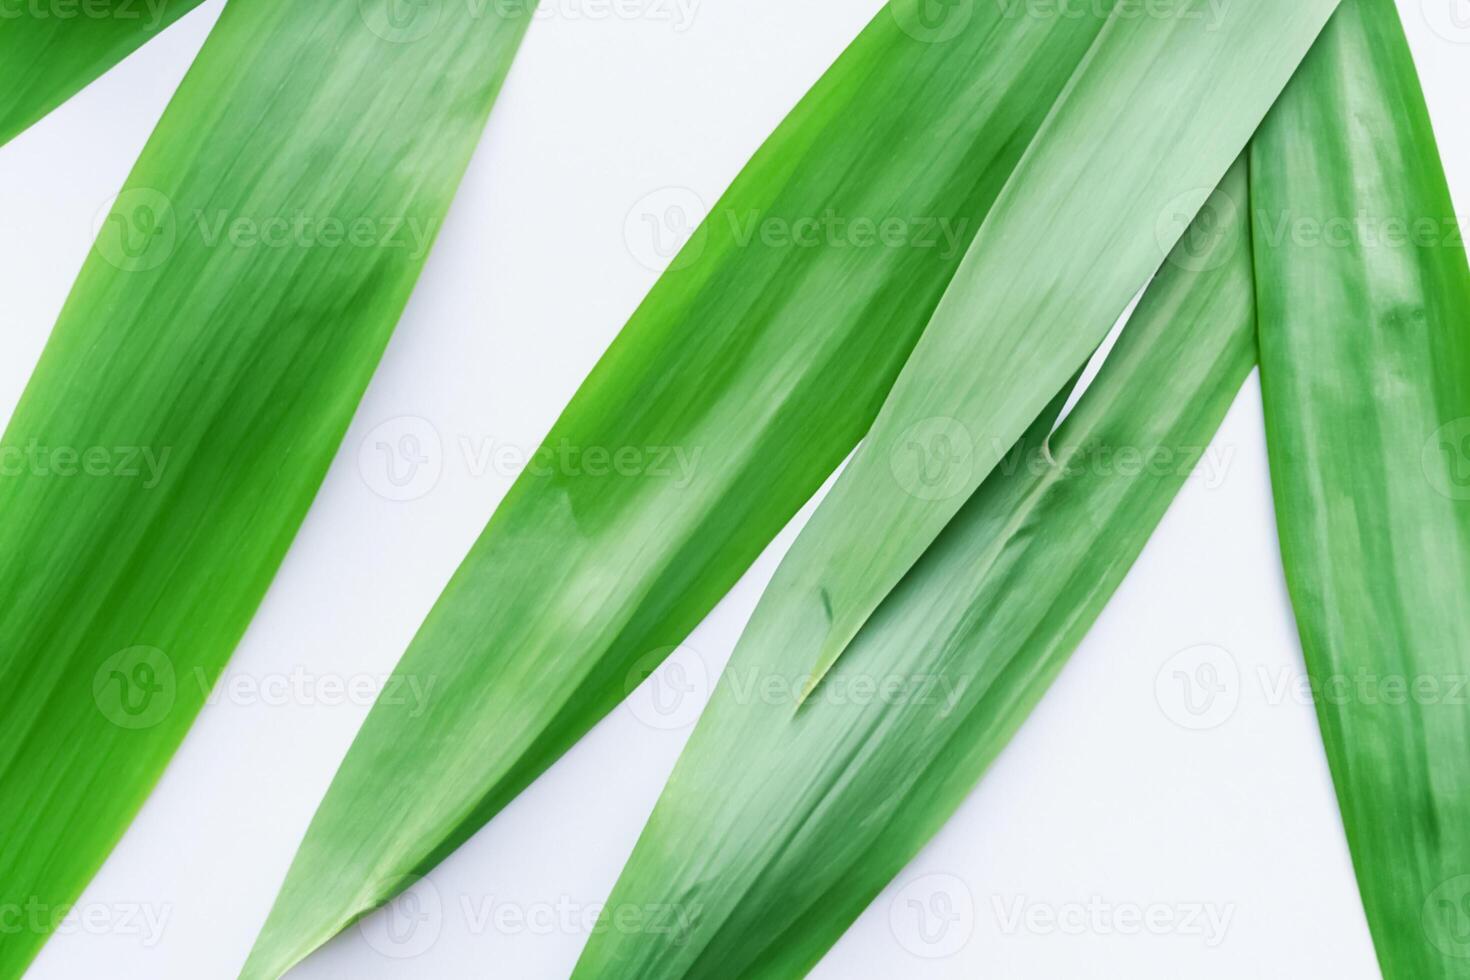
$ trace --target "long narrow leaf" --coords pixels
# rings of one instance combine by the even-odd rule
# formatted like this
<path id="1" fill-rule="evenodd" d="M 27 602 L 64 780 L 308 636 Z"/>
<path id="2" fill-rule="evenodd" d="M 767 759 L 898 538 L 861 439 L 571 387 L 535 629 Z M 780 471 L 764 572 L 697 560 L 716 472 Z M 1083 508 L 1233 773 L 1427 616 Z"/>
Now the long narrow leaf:
<path id="1" fill-rule="evenodd" d="M 198 5 L 202 0 L 78 0 L 72 3 L 25 0 L 0 6 L 0 70 L 4 71 L 5 85 L 0 90 L 0 147 L 5 144 Z"/>
<path id="2" fill-rule="evenodd" d="M 1470 893 L 1470 711 L 1463 696 L 1470 662 L 1470 272 L 1411 56 L 1392 0 L 1348 0 L 1264 127 L 1253 149 L 1253 197 L 1265 410 L 1283 558 L 1324 739 L 1364 903 L 1385 977 L 1394 980 L 1470 977 L 1466 908 Z"/>
<path id="3" fill-rule="evenodd" d="M 959 805 L 1053 680 L 1139 553 L 1254 364 L 1254 320 L 1244 166 L 1240 164 L 1153 284 L 1093 384 L 1051 438 L 1048 412 L 969 501 L 858 635 L 848 653 L 797 713 L 792 709 L 806 682 L 805 667 L 778 648 L 743 638 L 606 907 L 672 908 L 662 919 L 688 927 L 669 932 L 596 929 L 575 976 L 649 980 L 799 976 L 809 969 Z"/>
<path id="4" fill-rule="evenodd" d="M 437 679 L 422 717 L 382 700 L 375 706 L 316 816 L 245 972 L 248 977 L 274 977 L 452 852 L 613 707 L 692 630 L 862 437 L 999 190 L 1104 22 L 1098 17 L 1010 15 L 988 2 L 949 22 L 923 19 L 928 0 L 901 0 L 876 18 L 754 158 L 642 305 L 549 434 L 539 465 L 521 476 L 422 628 L 397 670 Z M 555 460 L 592 450 L 611 462 L 622 452 L 662 452 L 670 462 L 661 478 L 556 466 Z"/>
<path id="5" fill-rule="evenodd" d="M 1335 8 L 1338 0 L 1236 0 L 1205 17 L 1205 3 L 1118 8 L 995 207 L 859 452 L 788 554 L 749 628 L 769 643 L 814 659 L 816 685 L 867 618 L 1069 376 L 1079 369 L 1157 266 L 1160 246 L 1171 247 L 1194 212 L 1229 170 Z M 942 429 L 959 460 L 945 484 L 925 485 L 928 459 L 911 448 Z"/>
<path id="6" fill-rule="evenodd" d="M 475 17 L 465 5 L 444 5 L 430 31 L 410 33 L 376 4 L 238 0 L 227 8 L 155 132 L 106 222 L 0 445 L 0 767 L 0 907 L 48 910 L 0 942 L 0 977 L 17 976 L 125 830 L 192 722 L 224 667 L 307 511 L 421 269 L 529 18 L 530 8 Z"/>

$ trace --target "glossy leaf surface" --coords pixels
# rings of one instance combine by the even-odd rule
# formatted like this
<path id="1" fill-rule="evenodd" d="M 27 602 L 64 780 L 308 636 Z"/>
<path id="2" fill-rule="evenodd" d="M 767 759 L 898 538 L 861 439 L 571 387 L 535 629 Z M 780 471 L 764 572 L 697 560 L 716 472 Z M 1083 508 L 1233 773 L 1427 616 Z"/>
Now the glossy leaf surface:
<path id="1" fill-rule="evenodd" d="M 1264 401 L 1283 560 L 1322 731 L 1365 907 L 1384 975 L 1391 980 L 1470 978 L 1470 710 L 1463 695 L 1470 668 L 1470 271 L 1412 59 L 1392 0 L 1347 0 L 1254 143 L 1252 189 Z"/>
<path id="2" fill-rule="evenodd" d="M 76 0 L 70 3 L 21 0 L 7 4 L 0 16 L 0 69 L 6 81 L 0 89 L 0 147 L 19 134 L 195 7 L 202 0 Z"/>
<path id="3" fill-rule="evenodd" d="M 421 34 L 387 18 L 387 4 L 239 0 L 227 8 L 156 130 L 106 221 L 0 444 L 0 684 L 7 696 L 0 722 L 0 906 L 53 910 L 0 941 L 0 977 L 18 976 L 123 833 L 180 743 L 256 609 L 315 494 L 421 269 L 531 13 L 472 15 L 464 5 L 445 5 L 433 28 Z"/>
<path id="4" fill-rule="evenodd" d="M 1082 367 L 1237 158 L 1336 7 L 1337 0 L 1237 0 L 1204 17 L 1204 3 L 1118 8 L 1002 194 L 863 445 L 784 560 L 750 628 L 770 643 L 811 659 L 817 684 L 858 629 L 1065 381 Z M 912 450 L 942 430 L 956 460 L 944 481 L 933 481 L 925 455 Z"/>
<path id="5" fill-rule="evenodd" d="M 810 968 L 954 811 L 1035 705 L 1107 602 L 1209 441 L 1254 362 L 1254 317 L 1243 164 L 1238 166 L 1150 288 L 1094 382 L 1053 434 L 1058 398 L 984 483 L 856 637 L 827 679 L 796 709 L 808 680 L 807 665 L 778 648 L 743 638 L 606 907 L 666 909 L 660 921 L 681 925 L 672 931 L 603 928 L 594 933 L 575 977 L 712 978 L 800 976 Z"/>
<path id="6" fill-rule="evenodd" d="M 485 823 L 622 699 L 682 641 L 852 449 L 868 426 L 996 196 L 1103 24 L 1100 18 L 1012 16 L 989 2 L 954 22 L 924 20 L 929 0 L 904 0 L 881 12 L 751 161 L 643 303 L 553 428 L 537 460 L 511 490 L 399 664 L 400 675 L 436 678 L 422 715 L 379 701 L 326 795 L 268 922 L 246 975 L 273 976 L 438 863 Z M 622 452 L 651 450 L 664 453 L 662 472 L 626 476 L 610 463 Z M 601 450 L 610 464 L 602 474 L 556 465 L 563 451 Z"/>

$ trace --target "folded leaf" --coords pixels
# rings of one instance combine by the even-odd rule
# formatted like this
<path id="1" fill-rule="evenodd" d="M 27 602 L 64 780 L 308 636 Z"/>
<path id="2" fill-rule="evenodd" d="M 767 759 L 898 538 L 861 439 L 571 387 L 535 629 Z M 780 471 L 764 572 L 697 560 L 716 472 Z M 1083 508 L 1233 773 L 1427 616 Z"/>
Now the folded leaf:
<path id="1" fill-rule="evenodd" d="M 398 666 L 400 673 L 437 678 L 422 715 L 378 702 L 317 813 L 245 974 L 272 978 L 451 853 L 631 691 L 698 623 L 851 450 L 868 426 L 990 206 L 1100 28 L 1100 18 L 1015 16 L 988 2 L 950 23 L 917 19 L 928 0 L 901 0 L 881 13 L 756 155 L 635 314 L 550 433 L 541 454 L 508 495 Z M 590 451 L 667 459 L 662 476 L 557 464 Z"/>
<path id="2" fill-rule="evenodd" d="M 1470 978 L 1470 709 L 1464 696 L 1470 661 L 1470 272 L 1414 65 L 1392 0 L 1347 0 L 1260 133 L 1252 152 L 1252 192 L 1265 412 L 1283 560 L 1324 739 L 1367 915 L 1384 974 L 1390 980 Z"/>
<path id="3" fill-rule="evenodd" d="M 749 628 L 769 643 L 814 659 L 813 684 L 818 683 L 874 608 L 916 560 L 1064 382 L 1079 369 L 1156 268 L 1159 260 L 1238 156 L 1337 5 L 1337 0 L 1239 0 L 1206 13 L 1204 3 L 1118 8 L 998 201 L 868 436 L 779 569 Z M 912 449 L 942 431 L 955 460 L 945 482 L 932 481 L 927 470 L 936 462 Z"/>
<path id="4" fill-rule="evenodd" d="M 0 92 L 0 147 L 19 134 L 198 5 L 202 0 L 81 0 L 46 2 L 35 0 L 11 0 L 0 13 L 0 64 L 4 69 L 6 85 Z"/>
<path id="5" fill-rule="evenodd" d="M 596 929 L 574 976 L 666 980 L 700 977 L 790 977 L 804 975 L 954 811 L 1048 687 L 1124 576 L 1220 422 L 1254 361 L 1254 326 L 1244 164 L 1238 165 L 1147 293 L 1094 382 L 1054 434 L 1050 430 L 1056 402 L 990 476 L 860 631 L 848 652 L 797 712 L 792 709 L 807 681 L 803 662 L 778 647 L 742 639 L 606 907 L 673 908 L 663 919 L 688 925 L 678 931 Z"/>
<path id="6" fill-rule="evenodd" d="M 374 4 L 244 0 L 227 8 L 154 134 L 106 222 L 0 445 L 0 749 L 0 907 L 46 909 L 0 943 L 0 977 L 17 977 L 119 838 L 176 749 L 246 627 L 307 511 L 426 258 L 531 13 L 502 14 L 445 4 L 431 30 L 413 37 Z"/>

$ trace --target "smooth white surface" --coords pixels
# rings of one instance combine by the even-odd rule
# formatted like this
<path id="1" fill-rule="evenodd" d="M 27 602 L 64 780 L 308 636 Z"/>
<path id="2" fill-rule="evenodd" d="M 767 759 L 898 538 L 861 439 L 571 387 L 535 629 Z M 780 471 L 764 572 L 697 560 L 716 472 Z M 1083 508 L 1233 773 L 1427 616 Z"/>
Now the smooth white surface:
<path id="1" fill-rule="evenodd" d="M 143 812 L 79 903 L 86 915 L 47 945 L 32 978 L 230 978 L 240 967 L 314 807 L 369 705 L 318 686 L 387 673 L 539 437 L 656 277 L 661 244 L 640 236 L 643 215 L 714 199 L 769 132 L 880 5 L 879 0 L 643 0 L 638 17 L 597 16 L 608 4 L 549 0 L 518 61 L 421 283 L 307 523 L 222 684 Z M 825 978 L 1371 978 L 1377 975 L 1310 706 L 1282 693 L 1302 671 L 1275 550 L 1258 389 L 1251 381 L 1209 455 L 1060 681 L 961 812 L 850 931 L 815 973 Z M 696 632 L 678 661 L 696 690 L 671 716 L 649 711 L 646 690 L 617 711 L 432 877 L 418 907 L 432 914 L 406 944 L 392 945 L 381 915 L 350 931 L 293 974 L 294 978 L 554 978 L 568 974 L 586 937 L 582 922 L 606 896 L 740 630 L 797 526 L 792 526 Z M 0 418 L 12 409 L 87 250 L 97 210 L 115 193 L 220 8 L 215 0 L 5 149 L 0 161 Z M 1459 202 L 1470 201 L 1470 138 L 1462 103 L 1470 84 L 1470 12 L 1461 0 L 1401 0 Z M 383 434 L 407 431 L 438 445 L 431 473 L 394 501 L 372 449 Z M 1215 700 L 1185 703 L 1181 677 L 1223 680 Z M 1147 915 L 1159 935 L 1132 926 Z"/>

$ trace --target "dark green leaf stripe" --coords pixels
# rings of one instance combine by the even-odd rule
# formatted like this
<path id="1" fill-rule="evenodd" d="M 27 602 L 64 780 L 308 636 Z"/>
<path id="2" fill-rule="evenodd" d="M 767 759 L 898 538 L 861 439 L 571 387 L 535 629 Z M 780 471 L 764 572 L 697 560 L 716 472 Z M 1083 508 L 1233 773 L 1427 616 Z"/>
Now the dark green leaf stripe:
<path id="1" fill-rule="evenodd" d="M 1283 560 L 1356 872 L 1383 972 L 1391 980 L 1470 978 L 1470 506 L 1470 273 L 1416 73 L 1393 0 L 1347 0 L 1254 143 L 1252 188 L 1265 408 Z"/>
<path id="2" fill-rule="evenodd" d="M 595 931 L 576 978 L 783 978 L 803 975 L 950 816 L 1043 694 L 1113 593 L 1222 419 L 1255 359 L 1254 314 L 1243 164 L 1238 165 L 1144 298 L 1095 381 L 1054 434 L 1050 428 L 1057 401 L 991 475 L 864 627 L 824 683 L 795 711 L 809 663 L 778 646 L 742 640 L 606 907 L 677 909 L 667 920 L 688 926 L 667 934 L 606 928 Z M 1141 462 L 1134 472 L 1112 464 L 1127 451 Z"/>
<path id="3" fill-rule="evenodd" d="M 115 844 L 177 747 L 250 620 L 307 510 L 424 263 L 531 13 L 444 3 L 432 23 L 390 18 L 388 1 L 236 0 L 229 5 L 144 151 L 83 270 L 0 445 L 0 691 L 0 906 L 64 912 Z M 0 939 L 0 977 L 17 977 L 47 937 L 42 926 Z"/>
<path id="4" fill-rule="evenodd" d="M 751 161 L 627 325 L 550 433 L 547 450 L 663 447 L 695 462 L 688 479 L 528 470 L 509 494 L 404 656 L 398 671 L 437 679 L 422 717 L 379 701 L 328 791 L 245 972 L 272 978 L 451 853 L 612 708 L 687 635 L 862 437 L 992 203 L 1102 25 L 1098 17 L 1044 16 L 998 4 L 933 5 L 927 0 L 900 0 L 878 16 Z M 786 230 L 810 237 L 812 225 L 830 218 L 879 229 L 880 238 L 796 248 Z"/>
<path id="5" fill-rule="evenodd" d="M 201 0 L 0 0 L 0 67 L 5 80 L 0 89 L 0 147 L 19 134 L 198 5 Z"/>

